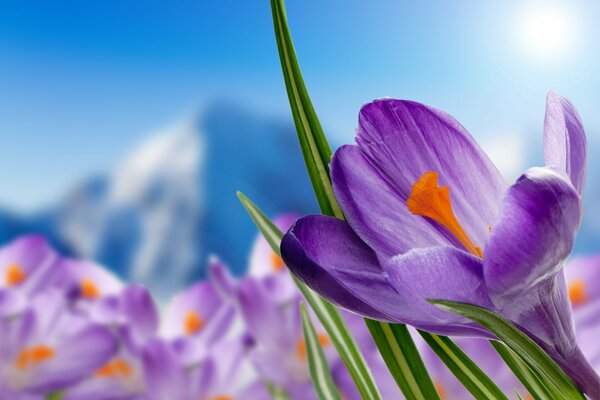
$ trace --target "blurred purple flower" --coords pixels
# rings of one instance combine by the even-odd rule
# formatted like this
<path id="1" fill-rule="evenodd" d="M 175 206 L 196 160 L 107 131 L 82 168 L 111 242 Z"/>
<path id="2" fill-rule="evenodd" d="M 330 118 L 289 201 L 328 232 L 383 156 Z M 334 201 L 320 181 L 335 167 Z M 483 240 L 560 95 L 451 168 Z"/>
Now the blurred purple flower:
<path id="1" fill-rule="evenodd" d="M 355 145 L 346 145 L 337 150 L 331 162 L 331 174 L 335 195 L 348 221 L 317 215 L 301 218 L 284 237 L 282 244 L 283 258 L 294 274 L 327 299 L 345 308 L 374 319 L 406 323 L 435 333 L 489 337 L 489 333 L 468 320 L 430 305 L 425 299 L 434 298 L 471 303 L 494 310 L 516 323 L 545 349 L 587 393 L 599 396 L 599 379 L 577 348 L 561 265 L 571 251 L 582 213 L 581 197 L 586 173 L 586 139 L 580 119 L 572 105 L 564 98 L 550 92 L 547 101 L 544 138 L 546 167 L 529 169 L 512 186 L 508 186 L 493 164 L 464 128 L 449 115 L 419 103 L 390 99 L 378 100 L 361 109 Z"/>
<path id="2" fill-rule="evenodd" d="M 257 381 L 243 382 L 243 360 L 246 350 L 245 340 L 224 341 L 213 347 L 211 352 L 201 364 L 192 368 L 187 368 L 180 364 L 178 355 L 169 343 L 163 340 L 156 339 L 150 343 L 144 354 L 144 373 L 149 387 L 145 399 L 150 400 L 169 400 L 173 399 L 192 400 L 198 399 L 217 400 L 231 400 L 235 399 L 260 400 L 270 398 L 263 384 Z"/>
<path id="3" fill-rule="evenodd" d="M 53 251 L 43 237 L 34 235 L 18 238 L 8 245 L 0 249 L 0 317 L 5 316 L 15 315 L 21 312 L 26 308 L 28 299 L 48 286 L 51 281 L 50 277 L 54 270 L 59 259 L 57 254 Z"/>
<path id="4" fill-rule="evenodd" d="M 58 272 L 53 279 L 54 285 L 62 289 L 73 303 L 75 303 L 80 307 L 87 310 L 96 304 L 98 300 L 111 295 L 118 295 L 126 285 L 120 279 L 111 272 L 105 268 L 92 262 L 72 259 L 62 259 L 59 264 Z"/>
<path id="5" fill-rule="evenodd" d="M 161 326 L 161 336 L 173 341 L 184 363 L 190 365 L 197 363 L 204 358 L 211 347 L 225 336 L 234 321 L 235 311 L 233 305 L 221 296 L 211 281 L 203 281 L 197 283 L 175 296 L 173 300 L 167 307 L 163 316 L 163 322 Z"/>
<path id="6" fill-rule="evenodd" d="M 117 352 L 117 343 L 112 333 L 104 327 L 91 323 L 77 315 L 68 312 L 63 294 L 56 289 L 49 289 L 38 295 L 32 300 L 30 306 L 18 317 L 0 320 L 0 382 L 10 390 L 40 394 L 63 389 L 89 375 L 112 357 Z"/>
<path id="7" fill-rule="evenodd" d="M 156 305 L 150 294 L 145 288 L 138 285 L 133 285 L 124 288 L 119 295 L 109 295 L 98 300 L 97 306 L 91 309 L 89 317 L 98 323 L 111 328 L 119 339 L 120 345 L 118 353 L 95 371 L 91 376 L 68 390 L 64 397 L 66 400 L 135 399 L 144 394 L 146 389 L 143 373 L 142 354 L 146 346 L 157 334 L 159 323 L 159 317 Z"/>

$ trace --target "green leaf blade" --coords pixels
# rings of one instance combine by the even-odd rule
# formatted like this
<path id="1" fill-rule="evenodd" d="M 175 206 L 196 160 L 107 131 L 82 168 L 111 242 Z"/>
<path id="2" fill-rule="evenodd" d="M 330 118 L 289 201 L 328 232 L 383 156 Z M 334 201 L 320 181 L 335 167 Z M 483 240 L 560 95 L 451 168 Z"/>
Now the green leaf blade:
<path id="1" fill-rule="evenodd" d="M 486 309 L 470 304 L 440 300 L 428 300 L 433 304 L 448 311 L 461 315 L 483 326 L 493 333 L 505 344 L 527 363 L 541 379 L 543 384 L 560 398 L 573 399 L 586 399 L 574 383 L 554 361 L 530 338 L 503 318 Z"/>
<path id="2" fill-rule="evenodd" d="M 473 395 L 475 399 L 482 400 L 492 399 L 503 400 L 508 400 L 508 398 L 486 374 L 449 338 L 419 331 L 419 333 L 431 348 L 447 367 L 457 378 L 469 392 Z"/>
<path id="3" fill-rule="evenodd" d="M 335 198 L 331 185 L 329 171 L 329 163 L 332 153 L 306 88 L 295 51 L 288 24 L 283 0 L 271 0 L 271 4 L 275 34 L 283 73 L 291 109 L 305 163 L 318 201 L 323 214 L 344 218 Z"/>
<path id="4" fill-rule="evenodd" d="M 324 353 L 314 327 L 306 310 L 304 303 L 301 303 L 300 307 L 303 331 L 310 372 L 317 396 L 318 400 L 341 400 L 338 391 L 332 379 L 328 364 Z"/>
<path id="5" fill-rule="evenodd" d="M 517 354 L 501 342 L 491 340 L 490 343 L 501 357 L 514 374 L 521 382 L 525 387 L 534 400 L 552 400 L 553 396 L 543 384 L 533 371 L 529 367 Z"/>
<path id="6" fill-rule="evenodd" d="M 406 326 L 399 324 L 389 324 L 368 319 L 365 319 L 368 328 L 392 376 L 395 380 L 407 400 L 440 400 L 439 395 L 426 369 L 414 342 Z"/>

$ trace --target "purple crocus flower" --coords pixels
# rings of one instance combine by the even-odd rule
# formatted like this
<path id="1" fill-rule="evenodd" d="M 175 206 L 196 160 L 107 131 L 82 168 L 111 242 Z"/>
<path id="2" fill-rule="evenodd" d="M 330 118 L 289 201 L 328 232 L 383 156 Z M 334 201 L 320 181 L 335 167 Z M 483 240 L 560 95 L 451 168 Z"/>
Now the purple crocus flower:
<path id="1" fill-rule="evenodd" d="M 294 400 L 307 400 L 316 399 L 316 395 L 310 375 L 308 365 L 306 345 L 303 336 L 299 306 L 301 296 L 298 290 L 294 299 L 286 303 L 278 302 L 276 296 L 258 279 L 247 277 L 240 282 L 238 290 L 238 303 L 241 314 L 249 334 L 253 338 L 254 346 L 249 356 L 259 375 L 266 381 L 285 391 Z M 330 363 L 337 355 L 334 350 L 327 335 L 315 324 L 318 330 L 318 337 Z"/>
<path id="2" fill-rule="evenodd" d="M 233 305 L 222 296 L 211 281 L 202 281 L 196 283 L 182 292 L 176 295 L 172 301 L 167 307 L 163 316 L 163 322 L 161 326 L 161 336 L 174 342 L 185 363 L 189 365 L 197 363 L 204 358 L 209 349 L 226 335 L 234 320 L 235 311 Z"/>
<path id="3" fill-rule="evenodd" d="M 116 339 L 106 328 L 90 323 L 79 316 L 68 312 L 63 294 L 56 289 L 47 289 L 32 300 L 30 306 L 17 318 L 0 320 L 0 386 L 8 390 L 21 393 L 44 394 L 52 391 L 61 390 L 81 380 L 98 368 L 114 355 L 117 349 Z"/>
<path id="4" fill-rule="evenodd" d="M 331 162 L 332 189 L 348 222 L 318 214 L 301 218 L 284 237 L 281 247 L 284 261 L 295 275 L 324 297 L 344 308 L 378 320 L 406 323 L 439 334 L 490 336 L 483 328 L 461 317 L 432 306 L 425 299 L 432 298 L 472 303 L 495 311 L 513 321 L 542 346 L 554 358 L 588 395 L 600 398 L 600 380 L 584 358 L 575 341 L 562 266 L 570 252 L 582 215 L 581 195 L 586 175 L 586 140 L 581 122 L 573 106 L 563 98 L 551 92 L 548 96 L 544 134 L 546 167 L 528 169 L 513 185 L 508 186 L 494 165 L 462 126 L 447 114 L 419 103 L 390 99 L 378 100 L 361 108 L 355 145 L 346 145 L 337 150 Z"/>
<path id="5" fill-rule="evenodd" d="M 119 295 L 107 296 L 99 300 L 99 304 L 91 310 L 89 318 L 111 328 L 119 339 L 120 345 L 118 353 L 95 371 L 87 379 L 72 387 L 65 393 L 64 400 L 93 400 L 112 399 L 121 400 L 141 398 L 145 391 L 145 383 L 143 374 L 142 355 L 146 346 L 154 337 L 158 331 L 159 319 L 157 308 L 150 294 L 144 287 L 137 285 L 127 286 Z"/>
<path id="6" fill-rule="evenodd" d="M 144 400 L 169 400 L 173 399 L 190 400 L 262 400 L 270 398 L 262 382 L 251 380 L 243 383 L 244 365 L 244 360 L 246 349 L 245 339 L 239 339 L 223 341 L 212 348 L 211 352 L 202 363 L 192 368 L 182 365 L 178 355 L 169 342 L 160 339 L 156 339 L 149 343 L 144 354 L 144 373 L 148 383 L 148 389 Z"/>
<path id="7" fill-rule="evenodd" d="M 40 292 L 43 288 L 48 286 L 50 275 L 54 270 L 59 259 L 57 254 L 51 248 L 43 237 L 34 235 L 20 237 L 0 250 L 0 316 L 13 316 L 21 312 L 26 308 L 28 298 Z"/>
<path id="8" fill-rule="evenodd" d="M 54 285 L 66 292 L 68 297 L 81 308 L 86 310 L 94 306 L 97 301 L 107 296 L 118 295 L 123 289 L 125 285 L 117 276 L 105 268 L 90 261 L 85 261 L 73 259 L 64 259 L 60 261 L 59 272 L 54 278 Z"/>

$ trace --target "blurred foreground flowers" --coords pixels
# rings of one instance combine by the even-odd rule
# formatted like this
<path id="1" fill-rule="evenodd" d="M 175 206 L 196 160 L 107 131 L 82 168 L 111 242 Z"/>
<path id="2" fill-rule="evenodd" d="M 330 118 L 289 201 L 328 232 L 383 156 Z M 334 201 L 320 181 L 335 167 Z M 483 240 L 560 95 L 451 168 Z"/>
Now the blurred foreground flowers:
<path id="1" fill-rule="evenodd" d="M 263 238 L 256 239 L 248 277 L 234 278 L 217 258 L 212 259 L 210 280 L 198 282 L 177 295 L 161 314 L 150 293 L 142 286 L 125 284 L 103 268 L 90 262 L 65 259 L 52 250 L 42 237 L 30 236 L 18 239 L 0 251 L 0 399 L 45 399 L 51 392 L 61 399 L 236 400 L 264 400 L 272 398 L 272 393 L 283 393 L 291 400 L 317 399 L 308 369 L 307 357 L 298 308 L 301 296 L 281 260 L 271 252 Z M 593 257 L 573 262 L 568 277 L 580 344 L 596 369 L 600 369 L 600 348 L 597 339 L 600 316 L 600 258 Z M 345 319 L 358 342 L 377 381 L 384 399 L 403 398 L 380 357 L 361 317 L 344 312 Z M 461 339 L 460 344 L 508 393 L 521 386 L 484 339 Z M 361 399 L 348 373 L 323 330 L 318 328 L 319 339 L 332 370 L 334 381 L 344 399 Z M 422 342 L 426 362 L 438 389 L 445 399 L 464 399 L 469 395 Z M 295 218 L 286 216 L 275 220 L 278 227 L 285 230 Z"/>

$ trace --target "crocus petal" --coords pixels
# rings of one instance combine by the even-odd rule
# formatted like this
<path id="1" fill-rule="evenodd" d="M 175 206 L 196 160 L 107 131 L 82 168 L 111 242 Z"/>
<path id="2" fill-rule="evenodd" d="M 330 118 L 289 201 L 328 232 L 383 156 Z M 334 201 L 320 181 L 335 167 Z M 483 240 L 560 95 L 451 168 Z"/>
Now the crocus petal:
<path id="1" fill-rule="evenodd" d="M 0 250 L 0 287 L 11 286 L 21 286 L 29 293 L 33 293 L 40 290 L 43 286 L 49 283 L 48 277 L 52 273 L 52 269 L 58 261 L 58 256 L 42 236 L 34 235 L 18 238 Z M 14 277 L 15 268 L 20 277 Z"/>
<path id="2" fill-rule="evenodd" d="M 162 329 L 164 334 L 168 337 L 176 337 L 188 335 L 198 335 L 202 333 L 205 328 L 222 307 L 231 307 L 231 304 L 226 304 L 211 282 L 203 281 L 195 284 L 176 296 L 166 310 Z M 187 322 L 191 315 L 198 321 L 197 328 L 190 331 L 191 326 L 186 326 Z"/>
<path id="3" fill-rule="evenodd" d="M 356 141 L 363 152 L 401 199 L 405 200 L 409 197 L 413 185 L 424 173 L 431 171 L 439 173 L 439 184 L 450 188 L 453 209 L 459 222 L 476 245 L 482 246 L 487 238 L 488 228 L 498 218 L 500 205 L 499 200 L 506 187 L 504 180 L 494 165 L 469 134 L 459 123 L 446 113 L 415 102 L 391 99 L 382 99 L 363 106 L 360 113 Z M 362 208 L 374 206 L 372 204 L 364 204 Z M 413 233 L 407 230 L 404 234 L 409 235 Z M 431 247 L 437 243 L 428 243 Z"/>
<path id="4" fill-rule="evenodd" d="M 269 276 L 275 273 L 285 273 L 286 269 L 285 267 L 279 258 L 273 251 L 263 235 L 258 235 L 253 245 L 250 255 L 250 260 L 248 274 L 257 277 Z M 284 232 L 286 232 L 298 218 L 300 216 L 293 214 L 284 214 L 273 219 L 273 222 L 278 229 Z"/>
<path id="5" fill-rule="evenodd" d="M 532 168 L 519 178 L 515 184 L 508 190 L 503 202 L 502 216 L 494 227 L 484 252 L 484 274 L 487 287 L 494 302 L 498 307 L 503 308 L 505 303 L 526 292 L 532 287 L 545 279 L 551 278 L 559 271 L 572 248 L 576 232 L 580 224 L 582 209 L 579 195 L 570 183 L 552 168 Z"/>
<path id="6" fill-rule="evenodd" d="M 27 305 L 27 299 L 25 295 L 18 291 L 9 290 L 0 288 L 0 318 L 12 317 L 22 312 L 26 309 Z"/>
<path id="7" fill-rule="evenodd" d="M 122 309 L 123 314 L 127 317 L 128 323 L 134 333 L 142 340 L 147 340 L 156 333 L 159 325 L 159 317 L 157 307 L 151 295 L 146 288 L 140 285 L 133 285 L 126 288 L 121 295 Z"/>
<path id="8" fill-rule="evenodd" d="M 157 339 L 148 344 L 143 356 L 144 374 L 146 381 L 148 398 L 152 400 L 160 400 L 185 399 L 189 398 L 190 392 L 188 377 L 185 370 L 178 362 L 178 357 L 169 345 L 165 342 Z"/>
<path id="9" fill-rule="evenodd" d="M 57 286 L 63 288 L 69 295 L 72 299 L 95 300 L 104 296 L 118 294 L 124 288 L 124 283 L 114 274 L 101 266 L 89 261 L 83 261 L 72 259 L 65 259 L 60 262 L 60 273 L 57 277 Z"/>
<path id="10" fill-rule="evenodd" d="M 103 365 L 115 355 L 117 350 L 117 344 L 113 335 L 106 329 L 99 326 L 89 325 L 87 328 L 74 335 L 64 338 L 56 348 L 54 357 L 47 361 L 40 364 L 30 376 L 29 390 L 39 392 L 44 392 L 60 390 L 86 377 Z"/>
<path id="11" fill-rule="evenodd" d="M 258 382 L 253 382 L 238 390 L 235 397 L 236 398 L 240 399 L 257 400 L 270 398 L 270 394 L 268 393 L 265 385 L 263 382 L 257 381 Z"/>
<path id="12" fill-rule="evenodd" d="M 454 242 L 444 237 L 443 231 L 436 228 L 428 221 L 409 212 L 406 203 L 408 195 L 404 196 L 378 172 L 359 147 L 352 145 L 346 145 L 337 150 L 331 162 L 331 172 L 335 195 L 350 225 L 360 238 L 385 259 L 405 252 L 415 247 L 427 247 L 435 245 L 450 245 Z"/>
<path id="13" fill-rule="evenodd" d="M 287 335 L 287 330 L 280 326 L 286 322 L 281 320 L 284 318 L 284 311 L 273 299 L 256 278 L 249 277 L 240 282 L 238 294 L 238 302 L 242 317 L 247 327 L 249 333 L 257 341 L 268 347 L 277 349 L 286 348 L 289 341 Z"/>
<path id="14" fill-rule="evenodd" d="M 544 127 L 544 149 L 545 165 L 557 168 L 569 176 L 573 185 L 581 195 L 583 191 L 586 177 L 587 149 L 586 139 L 583 125 L 579 116 L 573 105 L 566 99 L 550 91 L 547 97 L 546 112 Z"/>
<path id="15" fill-rule="evenodd" d="M 216 291 L 227 301 L 234 301 L 238 283 L 237 279 L 233 277 L 228 267 L 216 256 L 211 256 L 208 262 L 208 276 L 209 280 L 213 285 Z"/>
<path id="16" fill-rule="evenodd" d="M 403 322 L 407 310 L 400 297 L 386 279 L 374 253 L 354 232 L 346 222 L 335 218 L 315 215 L 301 218 L 283 238 L 281 248 L 284 261 L 293 274 L 326 299 L 342 307 L 368 317 L 375 319 L 393 322 Z"/>
<path id="17" fill-rule="evenodd" d="M 390 259 L 385 266 L 391 283 L 397 291 L 411 325 L 437 333 L 446 334 L 470 334 L 479 333 L 484 336 L 489 336 L 484 330 L 465 319 L 452 313 L 441 310 L 427 302 L 427 299 L 438 299 L 469 303 L 493 309 L 493 305 L 490 300 L 484 283 L 481 259 L 453 247 L 436 247 L 432 248 L 415 249 L 405 254 Z"/>

